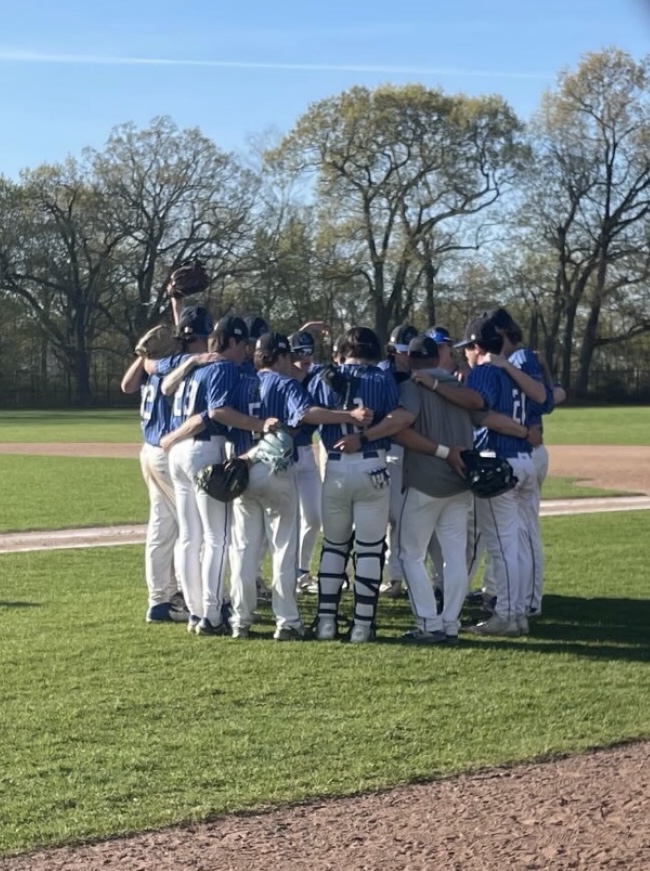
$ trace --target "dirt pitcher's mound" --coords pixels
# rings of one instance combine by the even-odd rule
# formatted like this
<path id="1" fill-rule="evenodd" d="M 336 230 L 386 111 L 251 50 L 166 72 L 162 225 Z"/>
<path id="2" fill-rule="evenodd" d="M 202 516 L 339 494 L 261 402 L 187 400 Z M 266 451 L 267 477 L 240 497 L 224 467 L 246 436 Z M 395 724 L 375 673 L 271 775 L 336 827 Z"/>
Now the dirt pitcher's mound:
<path id="1" fill-rule="evenodd" d="M 525 765 L 392 790 L 384 793 L 323 802 L 248 816 L 225 817 L 213 823 L 145 834 L 83 847 L 56 850 L 0 861 L 0 871 L 215 871 L 247 871 L 264 868 L 279 871 L 428 871 L 435 868 L 462 871 L 562 871 L 570 869 L 645 871 L 650 867 L 650 743 L 638 744 L 537 765 Z"/>

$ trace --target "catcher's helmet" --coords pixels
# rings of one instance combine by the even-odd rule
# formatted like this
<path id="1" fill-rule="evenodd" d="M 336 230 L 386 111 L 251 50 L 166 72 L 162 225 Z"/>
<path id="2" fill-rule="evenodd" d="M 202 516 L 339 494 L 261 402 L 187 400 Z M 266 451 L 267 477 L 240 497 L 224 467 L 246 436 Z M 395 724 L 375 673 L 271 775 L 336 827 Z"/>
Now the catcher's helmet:
<path id="1" fill-rule="evenodd" d="M 211 335 L 214 326 L 212 317 L 209 311 L 205 308 L 201 306 L 190 306 L 183 309 L 180 316 L 176 331 L 178 337 L 186 341 L 197 338 L 206 338 Z"/>
<path id="2" fill-rule="evenodd" d="M 396 352 L 403 353 L 407 352 L 410 341 L 418 336 L 418 331 L 414 326 L 407 324 L 401 324 L 393 329 L 390 335 L 388 343 L 388 350 L 392 353 Z"/>

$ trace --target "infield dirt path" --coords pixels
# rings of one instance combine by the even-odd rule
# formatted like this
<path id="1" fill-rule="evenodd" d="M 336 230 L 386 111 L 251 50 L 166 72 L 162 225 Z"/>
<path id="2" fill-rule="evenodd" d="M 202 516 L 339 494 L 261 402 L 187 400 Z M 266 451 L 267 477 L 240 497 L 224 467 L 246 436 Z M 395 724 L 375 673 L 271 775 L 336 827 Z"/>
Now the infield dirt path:
<path id="1" fill-rule="evenodd" d="M 529 764 L 394 789 L 378 794 L 322 801 L 255 814 L 225 817 L 211 823 L 170 829 L 78 847 L 64 848 L 0 860 L 0 871 L 245 871 L 271 868 L 275 871 L 405 871 L 588 871 L 648 871 L 650 864 L 650 742 L 641 742 L 623 747 L 537 764 Z M 596 447 L 551 446 L 550 474 L 571 477 L 592 485 L 650 495 L 650 447 Z M 55 533 L 31 533 L 43 547 L 87 546 L 92 543 L 135 543 L 142 540 L 143 526 L 108 530 L 68 530 Z M 138 456 L 139 445 L 101 444 L 4 445 L 0 452 L 131 458 Z M 554 500 L 546 505 L 546 514 L 649 506 L 650 499 L 620 500 Z M 21 545 L 5 539 L 6 551 Z"/>

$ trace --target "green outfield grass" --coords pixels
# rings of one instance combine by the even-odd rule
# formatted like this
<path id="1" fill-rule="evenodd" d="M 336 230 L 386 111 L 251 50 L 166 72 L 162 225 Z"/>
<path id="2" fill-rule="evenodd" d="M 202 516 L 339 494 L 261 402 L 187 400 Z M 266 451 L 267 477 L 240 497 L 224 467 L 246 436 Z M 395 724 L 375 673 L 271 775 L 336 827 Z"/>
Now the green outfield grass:
<path id="1" fill-rule="evenodd" d="M 544 438 L 547 445 L 650 445 L 650 406 L 599 407 L 593 408 L 575 408 L 560 406 L 551 414 L 544 418 Z"/>
<path id="2" fill-rule="evenodd" d="M 596 487 L 584 486 L 579 483 L 579 479 L 567 477 L 553 476 L 548 476 L 544 482 L 541 495 L 543 499 L 577 499 L 586 498 L 627 496 L 634 495 L 631 491 L 621 490 L 610 490 Z"/>
<path id="3" fill-rule="evenodd" d="M 381 602 L 379 643 L 357 647 L 336 643 L 280 644 L 271 640 L 272 624 L 267 610 L 256 637 L 247 641 L 190 637 L 181 625 L 146 626 L 141 547 L 0 556 L 0 667 L 3 678 L 0 756 L 0 849 L 5 852 L 153 828 L 228 812 L 321 796 L 346 794 L 527 759 L 541 758 L 650 735 L 649 597 L 647 513 L 545 519 L 548 590 L 544 616 L 528 639 L 469 639 L 454 649 L 412 649 L 396 641 L 411 622 L 406 602 Z M 313 611 L 313 599 L 307 599 L 306 617 Z"/>
<path id="4" fill-rule="evenodd" d="M 138 410 L 134 409 L 104 410 L 64 410 L 26 411 L 4 410 L 0 411 L 0 443 L 99 442 L 124 443 L 139 443 L 141 439 Z"/>
<path id="5" fill-rule="evenodd" d="M 134 408 L 114 410 L 0 411 L 0 442 L 140 442 L 138 411 Z M 544 419 L 546 440 L 548 444 L 623 445 L 650 445 L 650 406 L 575 408 L 563 406 Z"/>
<path id="6" fill-rule="evenodd" d="M 122 523 L 140 523 L 145 521 L 148 513 L 148 500 L 138 461 L 134 459 L 113 459 L 4 455 L 0 454 L 0 478 L 5 496 L 0 502 L 0 532 L 65 528 Z"/>

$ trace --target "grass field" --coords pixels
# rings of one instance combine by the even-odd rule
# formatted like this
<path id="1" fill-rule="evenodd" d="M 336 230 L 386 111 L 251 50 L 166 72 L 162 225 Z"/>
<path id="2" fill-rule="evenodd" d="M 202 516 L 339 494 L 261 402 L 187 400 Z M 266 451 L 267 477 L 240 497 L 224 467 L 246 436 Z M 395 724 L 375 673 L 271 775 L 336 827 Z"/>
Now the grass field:
<path id="1" fill-rule="evenodd" d="M 593 408 L 573 408 L 560 406 L 551 414 L 544 418 L 544 438 L 547 445 L 648 445 L 650 441 L 650 406 L 599 407 Z"/>
<path id="2" fill-rule="evenodd" d="M 0 415 L 0 442 L 140 442 L 137 408 L 116 410 L 60 411 L 3 411 Z M 544 419 L 545 437 L 548 444 L 621 445 L 648 445 L 650 429 L 650 406 L 608 407 L 593 408 L 560 407 Z"/>
<path id="3" fill-rule="evenodd" d="M 0 532 L 45 529 L 55 529 L 145 521 L 148 513 L 148 499 L 138 460 L 4 455 L 0 454 L 0 477 L 4 493 L 15 494 L 13 498 L 0 500 Z"/>
<path id="4" fill-rule="evenodd" d="M 189 637 L 181 625 L 146 626 L 141 548 L 118 548 L 1 556 L 0 666 L 3 677 L 0 759 L 0 849 L 5 852 L 156 827 L 231 811 L 324 795 L 343 794 L 525 759 L 543 757 L 650 735 L 649 556 L 646 514 L 630 513 L 543 520 L 548 586 L 545 614 L 528 639 L 468 639 L 456 649 L 412 649 L 396 643 L 399 634 L 411 625 L 407 603 L 382 601 L 379 616 L 381 643 L 358 648 L 336 643 L 277 644 L 270 639 L 272 627 L 267 610 L 257 638 L 246 641 Z"/>

